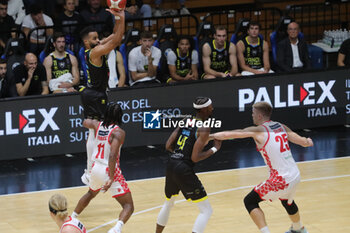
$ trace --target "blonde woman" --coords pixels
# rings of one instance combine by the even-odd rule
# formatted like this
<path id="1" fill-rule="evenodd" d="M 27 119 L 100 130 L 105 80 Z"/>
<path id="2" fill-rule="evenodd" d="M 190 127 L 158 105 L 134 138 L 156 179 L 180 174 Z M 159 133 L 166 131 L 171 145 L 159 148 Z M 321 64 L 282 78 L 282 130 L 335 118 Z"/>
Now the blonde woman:
<path id="1" fill-rule="evenodd" d="M 54 194 L 49 200 L 49 206 L 50 214 L 52 218 L 56 223 L 60 229 L 59 233 L 86 233 L 86 229 L 82 223 L 77 219 L 70 216 L 68 216 L 67 205 L 67 200 L 63 195 L 59 194 Z"/>

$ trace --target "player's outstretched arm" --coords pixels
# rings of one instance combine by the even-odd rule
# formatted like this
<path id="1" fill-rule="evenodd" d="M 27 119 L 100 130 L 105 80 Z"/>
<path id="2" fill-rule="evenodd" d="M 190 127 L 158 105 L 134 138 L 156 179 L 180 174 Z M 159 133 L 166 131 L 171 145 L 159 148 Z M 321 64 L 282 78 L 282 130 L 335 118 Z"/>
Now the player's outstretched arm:
<path id="1" fill-rule="evenodd" d="M 256 133 L 260 131 L 258 127 L 250 127 L 243 129 L 239 129 L 228 131 L 224 131 L 216 133 L 211 135 L 212 138 L 219 140 L 224 140 L 242 138 L 255 137 Z"/>
<path id="2" fill-rule="evenodd" d="M 109 9 L 106 10 L 113 14 L 116 18 L 116 22 L 114 26 L 113 33 L 107 38 L 98 46 L 92 49 L 91 54 L 91 59 L 94 60 L 97 58 L 101 57 L 101 56 L 109 54 L 109 52 L 119 46 L 123 37 L 125 29 L 125 18 L 124 11 L 117 12 Z"/>
<path id="3" fill-rule="evenodd" d="M 311 138 L 309 138 L 303 137 L 299 135 L 293 131 L 288 127 L 285 125 L 283 125 L 285 128 L 287 132 L 288 136 L 288 140 L 293 143 L 305 147 L 309 147 L 313 146 L 313 142 Z"/>
<path id="4" fill-rule="evenodd" d="M 218 140 L 214 140 L 214 145 L 215 149 L 213 150 L 211 147 L 209 150 L 205 151 L 203 151 L 204 146 L 205 147 L 209 140 L 209 135 L 210 129 L 208 128 L 199 128 L 198 131 L 199 136 L 196 141 L 193 148 L 191 157 L 192 161 L 196 163 L 209 157 L 215 153 L 215 152 L 221 148 L 221 144 L 222 142 Z"/>

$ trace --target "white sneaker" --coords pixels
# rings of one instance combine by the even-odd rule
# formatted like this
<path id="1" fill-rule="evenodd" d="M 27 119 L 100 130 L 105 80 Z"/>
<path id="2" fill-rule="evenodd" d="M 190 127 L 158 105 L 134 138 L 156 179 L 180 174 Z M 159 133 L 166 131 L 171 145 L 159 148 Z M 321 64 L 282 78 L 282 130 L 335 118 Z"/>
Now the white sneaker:
<path id="1" fill-rule="evenodd" d="M 305 227 L 303 227 L 299 230 L 293 230 L 292 227 L 286 232 L 284 233 L 308 233 L 308 232 Z"/>
<path id="2" fill-rule="evenodd" d="M 85 185 L 89 185 L 89 183 L 90 175 L 89 175 L 87 170 L 85 168 L 84 173 L 81 177 L 82 184 L 83 182 Z"/>
<path id="3" fill-rule="evenodd" d="M 116 226 L 112 228 L 107 232 L 110 233 L 121 233 L 121 230 L 117 229 Z"/>
<path id="4" fill-rule="evenodd" d="M 190 13 L 188 9 L 186 7 L 182 7 L 180 10 L 180 15 L 190 15 Z"/>

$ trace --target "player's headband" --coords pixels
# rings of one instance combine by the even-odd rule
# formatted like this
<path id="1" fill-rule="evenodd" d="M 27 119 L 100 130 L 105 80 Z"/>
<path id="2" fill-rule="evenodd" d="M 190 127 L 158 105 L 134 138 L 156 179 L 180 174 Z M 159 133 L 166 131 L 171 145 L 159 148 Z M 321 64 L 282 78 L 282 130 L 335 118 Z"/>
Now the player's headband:
<path id="1" fill-rule="evenodd" d="M 213 103 L 212 102 L 210 98 L 208 98 L 208 101 L 202 104 L 197 104 L 193 103 L 193 107 L 196 109 L 201 109 L 209 106 Z"/>
<path id="2" fill-rule="evenodd" d="M 49 203 L 49 208 L 50 212 L 53 212 L 51 213 L 56 214 L 58 212 L 63 212 L 68 210 L 66 209 L 62 210 L 58 210 L 54 209 Z"/>

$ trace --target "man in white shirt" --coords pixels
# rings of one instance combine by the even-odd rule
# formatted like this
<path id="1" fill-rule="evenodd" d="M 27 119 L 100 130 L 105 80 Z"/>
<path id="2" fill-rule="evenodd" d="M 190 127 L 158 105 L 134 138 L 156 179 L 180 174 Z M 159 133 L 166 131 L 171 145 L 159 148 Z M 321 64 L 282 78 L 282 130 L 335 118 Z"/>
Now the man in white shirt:
<path id="1" fill-rule="evenodd" d="M 131 50 L 128 57 L 129 80 L 131 86 L 146 86 L 153 83 L 160 83 L 156 78 L 157 70 L 158 66 L 161 56 L 161 50 L 153 46 L 153 40 L 152 33 L 147 31 L 143 31 L 140 36 L 141 45 Z"/>
<path id="2" fill-rule="evenodd" d="M 288 37 L 280 41 L 277 46 L 277 62 L 278 70 L 284 72 L 288 72 L 302 70 L 309 69 L 311 68 L 311 64 L 308 52 L 307 44 L 302 38 L 298 37 L 300 31 L 299 26 L 296 22 L 291 22 L 287 28 Z"/>
<path id="3" fill-rule="evenodd" d="M 26 15 L 23 20 L 22 27 L 22 29 L 26 36 L 30 41 L 30 46 L 29 51 L 38 54 L 42 49 L 43 51 L 44 46 L 47 36 L 49 36 L 53 34 L 53 28 L 45 29 L 35 30 L 31 33 L 30 38 L 28 38 L 29 34 L 30 31 L 35 28 L 40 27 L 49 26 L 53 26 L 53 22 L 51 18 L 43 13 L 42 9 L 40 5 L 34 4 L 30 7 L 30 14 Z"/>

